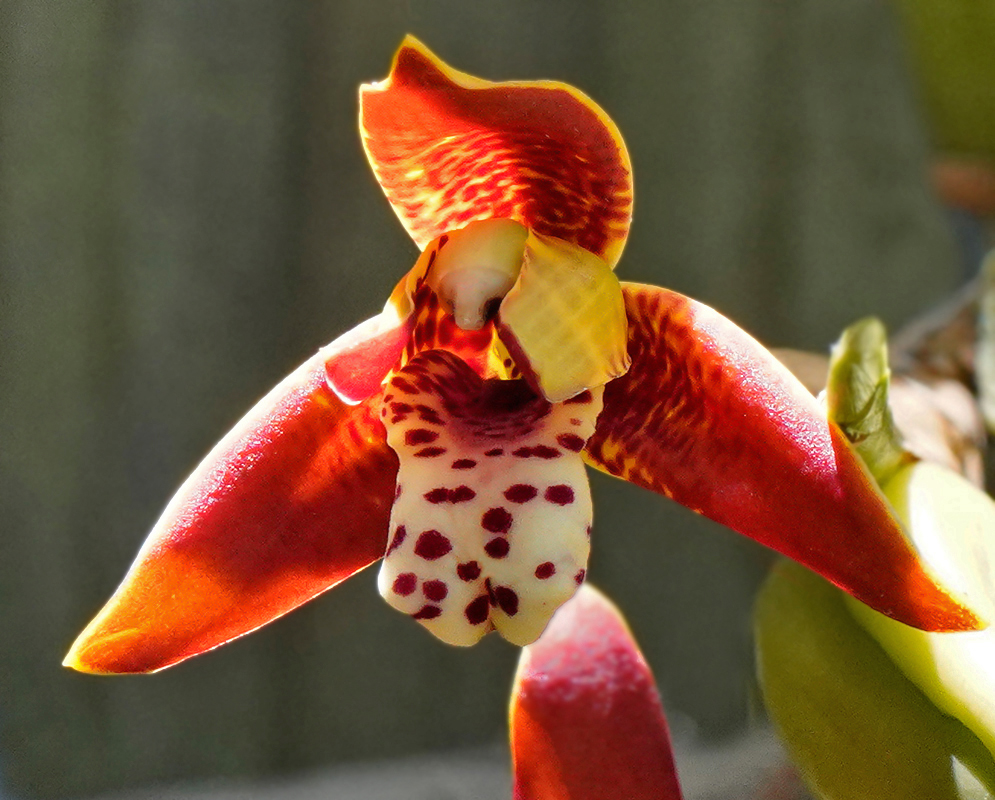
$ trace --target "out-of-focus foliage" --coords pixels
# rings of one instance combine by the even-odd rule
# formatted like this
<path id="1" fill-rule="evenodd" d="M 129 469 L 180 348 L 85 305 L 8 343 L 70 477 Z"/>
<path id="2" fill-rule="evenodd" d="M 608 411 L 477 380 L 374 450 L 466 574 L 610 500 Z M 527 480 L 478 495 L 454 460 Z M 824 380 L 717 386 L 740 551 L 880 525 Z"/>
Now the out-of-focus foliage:
<path id="1" fill-rule="evenodd" d="M 905 31 L 936 146 L 943 151 L 981 156 L 995 164 L 995 16 L 995 3 L 990 0 L 894 0 Z"/>

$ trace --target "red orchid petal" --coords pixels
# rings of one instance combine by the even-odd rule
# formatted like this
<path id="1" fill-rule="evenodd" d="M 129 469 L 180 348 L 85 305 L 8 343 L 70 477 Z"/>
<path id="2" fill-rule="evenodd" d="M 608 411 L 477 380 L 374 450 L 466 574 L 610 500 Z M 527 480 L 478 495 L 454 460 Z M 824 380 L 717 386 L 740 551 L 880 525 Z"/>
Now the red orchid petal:
<path id="1" fill-rule="evenodd" d="M 538 641 L 523 649 L 513 690 L 510 725 L 514 770 L 514 800 L 680 800 L 681 794 L 672 754 L 669 733 L 652 674 L 618 610 L 601 594 L 585 583 L 572 599 L 559 609 Z"/>
<path id="2" fill-rule="evenodd" d="M 367 154 L 379 181 L 402 223 L 420 247 L 445 233 L 479 219 L 502 218 L 514 220 L 539 233 L 563 238 L 615 264 L 622 250 L 631 218 L 632 194 L 631 169 L 625 146 L 615 125 L 594 102 L 573 87 L 550 81 L 491 83 L 457 71 L 442 62 L 413 37 L 406 38 L 397 54 L 387 80 L 362 87 L 360 123 Z"/>
<path id="3" fill-rule="evenodd" d="M 71 648 L 64 664 L 83 671 L 107 673 L 146 672 L 161 669 L 238 637 L 282 615 L 383 557 L 397 465 L 396 458 L 386 445 L 384 429 L 367 404 L 350 407 L 340 402 L 326 383 L 324 357 L 319 353 L 296 370 L 256 405 L 195 469 L 165 510 L 119 589 Z"/>
<path id="4" fill-rule="evenodd" d="M 330 387 L 343 402 L 351 405 L 358 404 L 380 390 L 382 382 L 401 357 L 412 331 L 413 325 L 411 318 L 400 319 L 391 308 L 361 323 L 334 341 L 321 351 L 321 355 L 326 361 L 326 377 Z"/>
<path id="5" fill-rule="evenodd" d="M 669 290 L 629 284 L 623 286 L 629 323 L 630 372 L 606 386 L 604 410 L 587 448 L 589 464 L 665 495 L 808 566 L 876 610 L 909 625 L 926 630 L 965 630 L 980 627 L 976 616 L 949 596 L 927 572 L 860 461 L 811 395 L 775 358 L 742 330 L 710 308 Z"/>

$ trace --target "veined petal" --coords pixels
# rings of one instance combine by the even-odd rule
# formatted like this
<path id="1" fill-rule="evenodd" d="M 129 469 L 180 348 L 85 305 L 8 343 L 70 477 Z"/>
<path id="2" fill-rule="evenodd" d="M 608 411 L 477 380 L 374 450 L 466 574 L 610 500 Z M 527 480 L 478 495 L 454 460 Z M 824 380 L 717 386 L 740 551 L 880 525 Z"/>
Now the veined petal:
<path id="1" fill-rule="evenodd" d="M 570 597 L 584 579 L 590 543 L 592 507 L 585 466 L 579 455 L 601 409 L 601 389 L 588 392 L 573 402 L 553 405 L 533 393 L 523 380 L 482 380 L 458 358 L 439 350 L 420 354 L 389 380 L 384 392 L 382 414 L 389 444 L 399 455 L 397 494 L 391 516 L 392 538 L 379 575 L 379 591 L 392 606 L 416 619 L 440 639 L 454 645 L 472 645 L 493 628 L 513 644 L 526 645 L 539 636 L 555 609 Z"/>
<path id="2" fill-rule="evenodd" d="M 625 309 L 619 281 L 603 260 L 577 246 L 562 240 L 530 233 L 525 245 L 523 266 L 517 281 L 500 305 L 498 328 L 499 335 L 526 378 L 551 402 L 560 402 L 585 390 L 603 385 L 625 373 L 629 366 Z"/>
<path id="3" fill-rule="evenodd" d="M 522 651 L 513 689 L 510 722 L 514 773 L 514 800 L 677 800 L 681 798 L 666 721 L 652 674 L 618 609 L 590 585 L 585 585 L 555 615 L 539 640 Z"/>
<path id="4" fill-rule="evenodd" d="M 608 116 L 590 98 L 566 84 L 548 81 L 493 83 L 464 74 L 443 63 L 421 43 L 409 35 L 397 53 L 388 79 L 361 87 L 360 126 L 367 154 L 378 180 L 403 224 L 420 248 L 445 232 L 458 229 L 475 220 L 497 218 L 512 219 L 539 233 L 565 239 L 615 264 L 623 248 L 631 218 L 632 196 L 631 165 L 620 133 Z"/>
<path id="5" fill-rule="evenodd" d="M 167 506 L 121 586 L 74 644 L 64 663 L 81 671 L 104 673 L 150 672 L 167 667 L 251 631 L 284 614 L 383 557 L 397 463 L 384 438 L 384 430 L 368 405 L 344 405 L 326 385 L 324 357 L 319 352 L 263 398 L 205 458 Z"/>
<path id="6" fill-rule="evenodd" d="M 676 293 L 653 287 L 624 284 L 632 365 L 628 373 L 605 388 L 605 407 L 587 447 L 589 464 L 667 496 L 806 565 L 878 611 L 912 626 L 928 630 L 969 630 L 982 625 L 974 614 L 950 596 L 929 574 L 857 456 L 814 399 L 781 364 L 745 332 L 713 310 Z"/>

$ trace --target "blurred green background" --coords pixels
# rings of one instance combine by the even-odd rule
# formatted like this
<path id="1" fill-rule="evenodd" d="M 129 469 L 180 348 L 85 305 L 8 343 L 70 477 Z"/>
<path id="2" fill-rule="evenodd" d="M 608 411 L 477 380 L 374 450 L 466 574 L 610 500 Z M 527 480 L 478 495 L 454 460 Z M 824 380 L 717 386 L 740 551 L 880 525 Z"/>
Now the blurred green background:
<path id="1" fill-rule="evenodd" d="M 896 326 L 954 287 L 961 275 L 946 223 L 926 183 L 927 142 L 891 8 L 868 0 L 700 0 L 593 1 L 329 0 L 137 0 L 130 2 L 3 0 L 0 4 L 0 771 L 8 789 L 23 797 L 65 797 L 151 782 L 282 772 L 324 764 L 500 741 L 516 651 L 496 639 L 468 651 L 446 648 L 379 600 L 372 570 L 263 631 L 155 677 L 106 679 L 74 674 L 58 666 L 72 639 L 115 587 L 170 494 L 200 457 L 262 393 L 318 347 L 376 311 L 417 255 L 366 166 L 356 128 L 358 84 L 383 78 L 403 34 L 411 32 L 460 70 L 493 79 L 555 78 L 577 85 L 603 105 L 625 134 L 635 169 L 637 211 L 620 276 L 670 286 L 713 305 L 769 344 L 824 350 L 846 323 L 872 312 Z M 666 707 L 690 716 L 705 739 L 730 735 L 747 723 L 751 680 L 750 599 L 770 559 L 765 550 L 660 498 L 599 475 L 593 478 L 596 514 L 591 576 L 626 612 L 660 681 Z"/>

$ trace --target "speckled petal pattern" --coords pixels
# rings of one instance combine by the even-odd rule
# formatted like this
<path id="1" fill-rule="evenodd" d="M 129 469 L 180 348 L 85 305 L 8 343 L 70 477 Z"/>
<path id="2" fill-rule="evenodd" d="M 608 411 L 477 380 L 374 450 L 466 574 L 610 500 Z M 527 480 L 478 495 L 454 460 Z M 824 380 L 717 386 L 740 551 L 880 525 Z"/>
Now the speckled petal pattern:
<path id="1" fill-rule="evenodd" d="M 435 349 L 418 355 L 387 382 L 380 412 L 387 431 L 387 442 L 399 456 L 397 493 L 391 516 L 390 540 L 378 580 L 381 595 L 394 607 L 420 621 L 434 634 L 450 644 L 470 646 L 493 628 L 515 645 L 527 645 L 540 635 L 553 612 L 574 593 L 584 579 L 589 548 L 592 505 L 581 453 L 602 407 L 601 388 L 584 393 L 564 403 L 552 404 L 534 394 L 524 381 L 482 380 L 456 356 Z"/>

